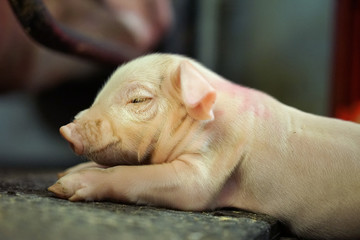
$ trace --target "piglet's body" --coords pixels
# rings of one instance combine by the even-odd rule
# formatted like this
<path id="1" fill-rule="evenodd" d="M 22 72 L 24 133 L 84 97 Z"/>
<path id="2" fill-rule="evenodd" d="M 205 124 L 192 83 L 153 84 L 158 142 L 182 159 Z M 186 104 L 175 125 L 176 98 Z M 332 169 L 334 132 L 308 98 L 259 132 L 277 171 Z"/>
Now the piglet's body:
<path id="1" fill-rule="evenodd" d="M 59 196 L 73 201 L 86 200 L 110 200 L 154 205 L 186 210 L 201 210 L 225 207 L 234 207 L 271 215 L 281 220 L 300 236 L 322 238 L 360 238 L 360 126 L 353 123 L 308 114 L 287 106 L 261 92 L 236 85 L 213 73 L 194 61 L 177 55 L 153 54 L 134 60 L 119 68 L 112 76 L 96 98 L 92 106 L 77 115 L 74 122 L 59 129 L 77 154 L 86 156 L 91 162 L 71 168 L 49 189 Z"/>

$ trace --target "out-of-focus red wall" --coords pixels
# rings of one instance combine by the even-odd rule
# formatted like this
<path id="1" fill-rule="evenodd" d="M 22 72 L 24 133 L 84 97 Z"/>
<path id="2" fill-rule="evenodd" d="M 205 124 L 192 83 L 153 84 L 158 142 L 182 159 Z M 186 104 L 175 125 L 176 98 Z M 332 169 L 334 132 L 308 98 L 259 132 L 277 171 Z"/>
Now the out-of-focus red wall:
<path id="1" fill-rule="evenodd" d="M 336 11 L 335 47 L 334 52 L 333 82 L 332 103 L 333 108 L 332 111 L 334 117 L 354 121 L 360 123 L 360 1 L 356 0 L 337 0 Z"/>

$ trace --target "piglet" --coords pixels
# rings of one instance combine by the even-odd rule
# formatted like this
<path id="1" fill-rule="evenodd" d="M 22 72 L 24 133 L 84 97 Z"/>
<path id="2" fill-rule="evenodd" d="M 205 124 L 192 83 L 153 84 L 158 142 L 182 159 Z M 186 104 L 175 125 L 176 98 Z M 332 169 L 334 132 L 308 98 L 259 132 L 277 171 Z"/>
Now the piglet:
<path id="1" fill-rule="evenodd" d="M 60 179 L 48 189 L 59 197 L 75 201 L 111 200 L 130 203 L 154 205 L 183 210 L 199 211 L 225 207 L 233 207 L 270 215 L 287 224 L 294 233 L 302 237 L 331 239 L 360 238 L 360 125 L 354 123 L 308 114 L 288 106 L 261 92 L 237 85 L 212 72 L 193 60 L 182 56 L 167 54 L 152 54 L 134 60 L 118 68 L 98 94 L 92 106 L 78 114 L 73 122 L 60 128 L 60 132 L 69 143 L 76 154 L 84 156 L 91 161 L 66 170 Z"/>

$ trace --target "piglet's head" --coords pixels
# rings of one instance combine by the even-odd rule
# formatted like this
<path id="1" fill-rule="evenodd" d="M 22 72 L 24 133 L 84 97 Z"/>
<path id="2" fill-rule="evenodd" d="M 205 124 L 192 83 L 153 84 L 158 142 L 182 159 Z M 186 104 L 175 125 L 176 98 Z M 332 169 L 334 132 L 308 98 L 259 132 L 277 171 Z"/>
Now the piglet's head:
<path id="1" fill-rule="evenodd" d="M 174 130 L 187 118 L 191 118 L 196 121 L 208 121 L 214 118 L 212 109 L 215 101 L 216 95 L 215 91 L 198 68 L 190 61 L 183 57 L 171 55 L 153 54 L 132 61 L 118 68 L 99 93 L 92 106 L 76 115 L 74 121 L 60 128 L 60 133 L 70 144 L 74 152 L 100 164 L 111 166 L 125 164 L 139 164 L 150 163 L 154 157 L 166 161 L 171 154 L 171 150 L 176 146 L 179 132 Z"/>

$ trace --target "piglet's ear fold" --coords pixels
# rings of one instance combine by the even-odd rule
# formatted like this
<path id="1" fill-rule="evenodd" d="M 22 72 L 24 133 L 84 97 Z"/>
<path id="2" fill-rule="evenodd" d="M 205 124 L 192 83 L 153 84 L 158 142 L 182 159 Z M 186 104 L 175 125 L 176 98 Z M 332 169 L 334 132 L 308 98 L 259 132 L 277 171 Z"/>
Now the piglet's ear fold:
<path id="1" fill-rule="evenodd" d="M 180 82 L 182 98 L 188 112 L 191 117 L 198 120 L 212 120 L 214 117 L 213 111 L 212 109 L 216 99 L 216 94 L 215 90 L 206 80 L 196 68 L 189 61 L 185 61 L 180 64 Z"/>

